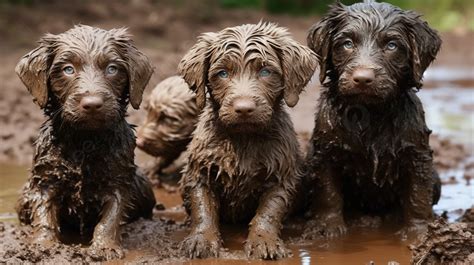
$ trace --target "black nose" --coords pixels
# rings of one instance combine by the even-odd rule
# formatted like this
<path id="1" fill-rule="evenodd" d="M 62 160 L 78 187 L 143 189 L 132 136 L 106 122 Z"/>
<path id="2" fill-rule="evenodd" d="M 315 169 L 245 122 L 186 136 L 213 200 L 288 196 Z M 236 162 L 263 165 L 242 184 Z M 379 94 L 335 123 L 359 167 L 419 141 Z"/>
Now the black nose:
<path id="1" fill-rule="evenodd" d="M 352 75 L 353 82 L 357 85 L 364 86 L 369 85 L 373 82 L 375 78 L 375 74 L 373 70 L 368 68 L 359 68 L 354 71 Z"/>
<path id="2" fill-rule="evenodd" d="M 248 98 L 239 98 L 233 101 L 233 108 L 236 113 L 240 115 L 249 115 L 255 111 L 256 107 L 256 105 L 254 101 Z"/>
<path id="3" fill-rule="evenodd" d="M 98 111 L 103 106 L 103 102 L 104 103 L 102 98 L 97 96 L 85 96 L 81 99 L 80 103 L 80 107 L 83 111 L 87 112 L 91 112 Z"/>

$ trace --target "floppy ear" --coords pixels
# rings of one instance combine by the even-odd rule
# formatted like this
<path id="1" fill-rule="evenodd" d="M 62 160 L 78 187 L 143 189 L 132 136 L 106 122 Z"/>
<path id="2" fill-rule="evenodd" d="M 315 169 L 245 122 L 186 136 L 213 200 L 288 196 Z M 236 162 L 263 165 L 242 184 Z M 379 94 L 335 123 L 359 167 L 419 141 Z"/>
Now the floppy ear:
<path id="1" fill-rule="evenodd" d="M 198 39 L 197 43 L 187 52 L 178 65 L 178 71 L 189 86 L 191 90 L 196 93 L 196 103 L 199 109 L 204 109 L 206 98 L 206 88 L 209 65 L 209 57 L 208 53 L 213 40 L 215 40 L 217 35 L 216 33 L 203 33 Z"/>
<path id="2" fill-rule="evenodd" d="M 317 63 L 317 55 L 307 47 L 300 44 L 289 37 L 285 37 L 279 41 L 282 46 L 281 62 L 283 70 L 284 90 L 284 100 L 289 107 L 294 107 L 297 103 L 299 99 L 299 95 L 310 80 L 314 73 Z"/>
<path id="3" fill-rule="evenodd" d="M 329 10 L 327 15 L 318 22 L 313 25 L 308 32 L 307 39 L 307 44 L 317 55 L 319 59 L 320 73 L 319 79 L 322 84 L 327 76 L 331 68 L 331 60 L 330 56 L 332 43 L 331 36 L 333 30 L 332 28 L 342 17 L 345 12 L 345 6 L 337 0 L 334 5 L 330 6 L 330 10 Z"/>
<path id="4" fill-rule="evenodd" d="M 428 26 L 427 22 L 421 20 L 418 14 L 414 12 L 408 12 L 408 16 L 409 20 L 408 25 L 410 32 L 409 34 L 410 38 L 412 65 L 412 71 L 413 81 L 416 88 L 421 89 L 423 73 L 436 57 L 436 56 L 440 49 L 442 42 L 437 32 Z"/>
<path id="5" fill-rule="evenodd" d="M 112 30 L 114 34 L 116 34 L 115 38 L 116 44 L 126 51 L 124 55 L 127 64 L 129 79 L 129 95 L 130 103 L 134 109 L 138 109 L 142 101 L 143 93 L 153 73 L 153 68 L 150 61 L 147 56 L 146 56 L 136 48 L 131 37 L 127 32 L 125 28 Z"/>
<path id="6" fill-rule="evenodd" d="M 51 65 L 52 54 L 51 47 L 56 40 L 57 36 L 50 34 L 46 34 L 39 42 L 39 46 L 22 57 L 16 66 L 15 71 L 34 99 L 34 100 L 41 108 L 45 107 L 48 101 L 48 91 L 49 69 Z"/>

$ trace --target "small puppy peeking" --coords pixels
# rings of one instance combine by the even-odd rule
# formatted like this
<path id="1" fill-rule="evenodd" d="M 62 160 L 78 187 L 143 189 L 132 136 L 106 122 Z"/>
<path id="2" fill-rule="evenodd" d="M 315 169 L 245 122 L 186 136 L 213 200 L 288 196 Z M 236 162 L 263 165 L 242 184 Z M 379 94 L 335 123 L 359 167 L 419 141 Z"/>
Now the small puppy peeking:
<path id="1" fill-rule="evenodd" d="M 184 204 L 191 218 L 191 231 L 181 244 L 181 248 L 186 256 L 203 258 L 218 256 L 222 243 L 219 227 L 220 222 L 242 223 L 250 221 L 248 238 L 245 243 L 245 252 L 249 257 L 259 259 L 277 259 L 289 256 L 291 252 L 285 247 L 280 237 L 281 224 L 292 203 L 296 186 L 300 180 L 300 151 L 293 125 L 283 103 L 293 107 L 298 101 L 299 95 L 314 73 L 317 58 L 311 50 L 293 40 L 285 29 L 270 23 L 259 22 L 225 29 L 215 33 L 204 33 L 179 64 L 179 71 L 196 95 L 197 106 L 203 109 L 188 149 L 189 159 L 183 171 L 182 190 Z"/>
<path id="2" fill-rule="evenodd" d="M 145 108 L 147 111 L 147 117 L 143 124 L 137 129 L 137 147 L 152 156 L 156 157 L 156 159 L 151 167 L 146 169 L 148 177 L 152 180 L 163 186 L 176 185 L 180 178 L 185 159 L 182 155 L 192 138 L 192 134 L 198 119 L 200 109 L 197 108 L 195 95 L 189 88 L 184 79 L 179 76 L 172 76 L 159 83 L 153 90 L 145 103 Z"/>
<path id="3" fill-rule="evenodd" d="M 41 39 L 38 47 L 23 57 L 16 67 L 16 72 L 39 106 L 43 109 L 48 119 L 41 127 L 30 177 L 24 187 L 16 208 L 21 223 L 33 225 L 35 242 L 49 244 L 60 241 L 63 231 L 67 229 L 75 231 L 88 240 L 92 237 L 89 253 L 99 259 L 121 258 L 123 254 L 120 244 L 120 224 L 142 217 L 151 218 L 155 200 L 151 185 L 145 177 L 137 174 L 134 159 L 135 138 L 132 126 L 126 122 L 125 116 L 128 103 L 138 109 L 142 99 L 142 94 L 151 76 L 153 70 L 147 57 L 137 50 L 125 29 L 105 30 L 83 25 L 79 25 L 59 35 L 47 34 Z"/>
<path id="4" fill-rule="evenodd" d="M 320 80 L 323 86 L 315 120 L 315 126 L 307 159 L 307 169 L 314 184 L 312 218 L 304 234 L 306 238 L 338 236 L 346 232 L 346 219 L 361 214 L 389 216 L 406 225 L 404 231 L 421 230 L 432 217 L 432 205 L 438 201 L 440 193 L 440 183 L 432 162 L 432 151 L 429 145 L 430 130 L 426 126 L 422 104 L 415 93 L 422 87 L 422 76 L 440 49 L 441 41 L 437 33 L 426 24 L 416 12 L 402 10 L 389 4 L 367 1 L 349 6 L 336 2 L 326 15 L 310 29 L 308 36 L 308 46 L 320 56 Z"/>

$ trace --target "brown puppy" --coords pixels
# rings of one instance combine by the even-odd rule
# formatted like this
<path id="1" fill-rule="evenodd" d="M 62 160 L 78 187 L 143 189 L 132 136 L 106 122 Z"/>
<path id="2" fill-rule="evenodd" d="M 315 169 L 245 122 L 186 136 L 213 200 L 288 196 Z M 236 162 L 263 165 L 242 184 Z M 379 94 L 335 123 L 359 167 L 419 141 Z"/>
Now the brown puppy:
<path id="1" fill-rule="evenodd" d="M 43 125 L 36 143 L 36 148 L 31 175 L 18 201 L 17 210 L 21 223 L 33 225 L 35 241 L 45 244 L 59 241 L 64 230 L 71 229 L 87 239 L 93 238 L 90 253 L 100 259 L 110 259 L 124 256 L 120 244 L 120 224 L 141 217 L 151 217 L 155 199 L 149 182 L 143 176 L 137 175 L 134 160 L 135 137 L 131 126 L 124 119 L 129 100 L 134 109 L 139 107 L 144 89 L 152 73 L 149 59 L 136 49 L 125 29 L 113 29 L 109 31 L 87 26 L 77 26 L 67 32 L 57 35 L 48 34 L 41 39 L 38 47 L 23 57 L 16 67 L 17 73 L 40 107 L 44 109 L 48 119 Z"/>
<path id="2" fill-rule="evenodd" d="M 222 243 L 219 228 L 219 222 L 250 222 L 249 234 L 245 246 L 246 254 L 252 258 L 275 259 L 286 257 L 290 254 L 279 237 L 282 220 L 289 209 L 295 192 L 295 187 L 300 179 L 299 165 L 300 151 L 293 126 L 282 102 L 292 107 L 297 103 L 300 93 L 311 77 L 316 67 L 316 56 L 311 50 L 293 40 L 285 29 L 270 23 L 259 23 L 227 28 L 219 32 L 203 34 L 181 61 L 179 71 L 196 94 L 197 105 L 203 110 L 189 148 L 189 160 L 184 170 L 182 182 L 184 204 L 192 220 L 191 234 L 183 241 L 181 248 L 188 257 L 205 257 L 218 256 Z"/>
<path id="3" fill-rule="evenodd" d="M 145 106 L 147 110 L 147 117 L 144 123 L 139 128 L 137 132 L 137 146 L 147 153 L 157 158 L 151 167 L 146 169 L 150 179 L 162 182 L 172 182 L 179 181 L 180 173 L 184 164 L 184 159 L 178 159 L 190 141 L 199 115 L 199 110 L 196 104 L 195 94 L 191 91 L 185 81 L 180 76 L 174 76 L 166 79 L 159 83 L 150 94 Z"/>
<path id="4" fill-rule="evenodd" d="M 389 4 L 368 1 L 348 6 L 338 3 L 332 6 L 328 14 L 311 28 L 308 37 L 308 44 L 320 57 L 320 80 L 323 85 L 308 157 L 308 169 L 314 182 L 313 217 L 305 232 L 306 237 L 334 237 L 346 232 L 345 219 L 360 214 L 396 216 L 403 220 L 408 230 L 421 228 L 432 216 L 432 204 L 437 202 L 440 192 L 439 179 L 433 168 L 432 151 L 429 145 L 430 130 L 426 126 L 422 104 L 415 93 L 422 86 L 421 81 L 424 71 L 435 58 L 441 44 L 440 36 L 413 12 L 402 10 Z"/>

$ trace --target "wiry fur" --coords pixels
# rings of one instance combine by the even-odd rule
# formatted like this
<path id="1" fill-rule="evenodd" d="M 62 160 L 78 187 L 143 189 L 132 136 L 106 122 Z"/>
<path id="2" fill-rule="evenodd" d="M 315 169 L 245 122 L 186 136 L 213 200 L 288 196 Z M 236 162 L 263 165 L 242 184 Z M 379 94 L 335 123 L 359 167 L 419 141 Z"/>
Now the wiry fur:
<path id="1" fill-rule="evenodd" d="M 179 69 L 185 80 L 196 93 L 198 106 L 204 108 L 188 150 L 190 159 L 184 170 L 182 182 L 184 204 L 191 216 L 192 232 L 181 244 L 186 256 L 195 257 L 217 256 L 222 243 L 219 231 L 219 222 L 250 222 L 249 235 L 245 245 L 246 253 L 253 258 L 276 259 L 285 257 L 290 253 L 284 246 L 279 237 L 281 222 L 289 208 L 300 178 L 299 165 L 300 156 L 297 139 L 290 119 L 283 105 L 283 100 L 291 107 L 297 103 L 299 94 L 311 77 L 316 65 L 315 55 L 307 48 L 292 40 L 286 30 L 268 22 L 227 28 L 219 32 L 202 34 L 195 46 L 182 58 Z M 235 103 L 242 99 L 255 104 L 255 109 L 247 117 L 238 114 Z M 228 75 L 222 75 L 224 70 Z"/>
<path id="2" fill-rule="evenodd" d="M 424 223 L 432 217 L 431 205 L 439 199 L 439 180 L 432 166 L 432 152 L 429 146 L 429 136 L 431 132 L 426 126 L 422 104 L 415 94 L 421 87 L 421 78 L 425 70 L 434 59 L 441 45 L 438 35 L 414 12 L 402 10 L 386 3 L 367 2 L 346 6 L 339 3 L 332 6 L 327 15 L 310 29 L 308 36 L 308 44 L 320 57 L 320 80 L 323 84 L 307 161 L 309 178 L 313 181 L 313 221 L 309 223 L 305 233 L 306 237 L 324 236 L 329 237 L 338 236 L 346 231 L 345 220 L 353 214 L 372 214 L 381 215 L 390 213 L 403 221 L 409 229 L 422 228 Z M 361 69 L 373 73 L 373 81 L 364 85 L 357 84 L 355 73 Z"/>
<path id="3" fill-rule="evenodd" d="M 89 239 L 93 231 L 90 253 L 102 260 L 124 256 L 120 246 L 119 224 L 141 217 L 150 217 L 155 201 L 150 184 L 143 176 L 137 175 L 134 160 L 135 139 L 132 126 L 126 122 L 125 115 L 129 97 L 135 109 L 140 105 L 142 93 L 152 73 L 152 68 L 147 58 L 137 50 L 124 29 L 104 30 L 87 26 L 77 26 L 67 32 L 57 35 L 48 34 L 41 39 L 39 47 L 24 56 L 18 64 L 16 69 L 20 78 L 31 93 L 40 107 L 44 109 L 48 119 L 42 126 L 37 140 L 31 175 L 20 196 L 17 207 L 19 218 L 22 223 L 32 225 L 35 232 L 33 240 L 45 244 L 60 240 L 64 230 L 70 229 Z M 89 96 L 99 97 L 103 102 L 103 106 L 92 114 L 81 109 L 82 99 Z M 106 68 L 112 64 L 117 65 L 117 73 L 107 75 Z M 73 74 L 67 76 L 64 71 L 66 66 L 71 66 L 75 69 Z"/>
<path id="4" fill-rule="evenodd" d="M 146 102 L 147 117 L 144 123 L 138 128 L 137 135 L 137 146 L 144 151 L 152 156 L 156 157 L 153 166 L 148 169 L 149 177 L 160 181 L 175 180 L 179 180 L 181 171 L 184 164 L 184 159 L 178 159 L 185 150 L 192 137 L 192 133 L 198 120 L 199 110 L 196 104 L 195 94 L 190 90 L 188 86 L 182 78 L 178 76 L 174 76 L 166 79 L 161 82 L 154 88 Z"/>

